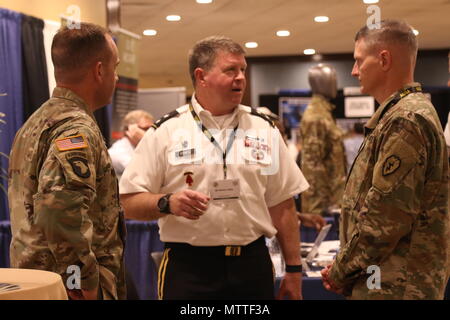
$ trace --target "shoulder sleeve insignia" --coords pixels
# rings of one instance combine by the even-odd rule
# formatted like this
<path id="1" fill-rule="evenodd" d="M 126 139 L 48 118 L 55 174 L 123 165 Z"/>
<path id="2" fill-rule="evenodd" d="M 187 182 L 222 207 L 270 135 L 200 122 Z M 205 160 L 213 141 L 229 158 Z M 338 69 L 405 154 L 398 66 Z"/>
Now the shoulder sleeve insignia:
<path id="1" fill-rule="evenodd" d="M 59 151 L 63 151 L 79 149 L 87 148 L 89 146 L 88 145 L 85 138 L 81 135 L 75 135 L 77 136 L 72 136 L 58 139 L 55 141 L 56 147 L 57 147 Z"/>
<path id="2" fill-rule="evenodd" d="M 69 162 L 73 170 L 76 175 L 82 178 L 89 178 L 91 174 L 90 170 L 88 166 L 88 163 L 86 159 L 81 157 L 72 157 L 67 159 Z"/>
<path id="3" fill-rule="evenodd" d="M 269 123 L 271 127 L 275 128 L 275 125 L 272 119 L 268 116 L 264 114 L 257 111 L 256 109 L 252 108 L 251 109 L 251 113 L 252 115 L 260 117 Z"/>
<path id="4" fill-rule="evenodd" d="M 179 116 L 179 112 L 176 110 L 173 111 L 165 115 L 159 119 L 155 122 L 154 122 L 152 126 L 155 130 L 159 128 L 164 122 L 172 118 L 177 117 Z"/>
<path id="5" fill-rule="evenodd" d="M 390 155 L 385 161 L 383 165 L 382 172 L 382 174 L 383 176 L 387 176 L 395 172 L 401 165 L 401 159 L 395 155 Z"/>

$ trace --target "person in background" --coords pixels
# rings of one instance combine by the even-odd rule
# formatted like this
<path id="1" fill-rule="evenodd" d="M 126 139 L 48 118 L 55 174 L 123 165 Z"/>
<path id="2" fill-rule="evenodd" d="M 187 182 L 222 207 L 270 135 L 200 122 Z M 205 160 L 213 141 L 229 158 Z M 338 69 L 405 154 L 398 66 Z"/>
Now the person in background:
<path id="1" fill-rule="evenodd" d="M 320 64 L 310 68 L 308 77 L 313 95 L 310 103 L 303 114 L 300 124 L 300 133 L 302 150 L 301 159 L 301 168 L 310 184 L 310 188 L 302 194 L 302 212 L 325 215 L 340 207 L 340 203 L 345 183 L 346 173 L 346 161 L 342 130 L 337 126 L 331 111 L 336 107 L 329 101 L 336 97 L 337 92 L 336 71 L 331 65 Z"/>
<path id="2" fill-rule="evenodd" d="M 352 76 L 357 77 L 363 94 L 372 95 L 380 105 L 365 126 L 365 139 L 349 175 L 344 192 L 340 228 L 340 250 L 333 263 L 321 271 L 325 288 L 343 294 L 352 299 L 443 299 L 448 279 L 449 264 L 450 226 L 448 210 L 448 160 L 447 149 L 440 121 L 432 103 L 422 92 L 421 84 L 414 82 L 414 75 L 418 46 L 413 30 L 406 22 L 395 20 L 383 20 L 378 29 L 361 28 L 356 35 Z"/>
<path id="3" fill-rule="evenodd" d="M 113 143 L 113 145 L 108 149 L 116 174 L 120 177 L 130 161 L 135 149 L 137 145 L 144 135 L 147 130 L 152 126 L 154 119 L 151 114 L 143 110 L 137 110 L 129 111 L 122 121 L 122 128 L 124 135 L 122 138 Z"/>
<path id="4" fill-rule="evenodd" d="M 302 213 L 298 211 L 296 213 L 300 223 L 307 227 L 311 228 L 315 228 L 319 232 L 322 228 L 322 227 L 326 225 L 326 220 L 322 216 L 308 213 Z M 284 133 L 285 131 L 284 126 L 277 115 L 272 112 L 266 107 L 257 107 L 257 111 L 268 116 L 272 120 L 279 131 L 282 135 L 284 142 L 288 145 L 287 141 L 287 137 Z M 301 207 L 300 205 L 296 208 Z M 292 154 L 291 152 L 291 156 L 293 156 Z M 293 199 L 296 200 L 298 199 Z"/>
<path id="5" fill-rule="evenodd" d="M 136 149 L 132 160 L 125 170 L 120 182 L 121 197 L 127 217 L 140 220 L 158 219 L 161 239 L 166 245 L 159 272 L 158 291 L 159 299 L 274 299 L 274 278 L 272 262 L 264 239 L 276 235 L 286 263 L 286 272 L 281 282 L 279 293 L 280 298 L 300 299 L 302 275 L 299 231 L 293 196 L 304 191 L 309 186 L 300 170 L 291 158 L 279 132 L 269 118 L 249 107 L 240 104 L 246 87 L 246 68 L 245 51 L 239 44 L 226 37 L 211 36 L 196 43 L 189 56 L 189 68 L 195 91 L 190 104 L 181 107 L 155 122 L 154 128 L 148 131 Z"/>
<path id="6" fill-rule="evenodd" d="M 124 299 L 126 295 L 123 256 L 125 236 L 125 225 L 119 200 L 117 179 L 100 130 L 93 115 L 94 111 L 110 103 L 117 79 L 116 68 L 119 63 L 118 50 L 110 34 L 100 26 L 88 23 L 80 23 L 80 27 L 73 29 L 62 27 L 54 37 L 51 51 L 57 85 L 50 99 L 33 114 L 16 134 L 10 157 L 8 196 L 11 216 L 12 240 L 10 248 L 11 266 L 15 268 L 40 269 L 60 273 L 70 299 Z M 79 278 L 77 282 L 73 277 L 77 268 L 79 268 Z"/>

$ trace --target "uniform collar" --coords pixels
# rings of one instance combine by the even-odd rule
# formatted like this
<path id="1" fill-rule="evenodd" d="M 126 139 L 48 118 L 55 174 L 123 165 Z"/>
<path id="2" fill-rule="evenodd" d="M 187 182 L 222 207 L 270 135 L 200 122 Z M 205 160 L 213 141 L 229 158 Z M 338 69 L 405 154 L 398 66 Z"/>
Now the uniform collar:
<path id="1" fill-rule="evenodd" d="M 381 119 L 381 115 L 385 113 L 384 109 L 386 109 L 390 102 L 402 91 L 407 88 L 415 86 L 420 86 L 420 83 L 416 82 L 411 83 L 407 84 L 397 91 L 395 92 L 391 95 L 379 106 L 377 110 L 369 120 L 365 126 L 366 129 L 370 131 L 374 130 L 377 125 Z"/>
<path id="2" fill-rule="evenodd" d="M 52 94 L 52 98 L 57 98 L 69 100 L 73 102 L 95 120 L 93 113 L 85 101 L 71 90 L 67 88 L 59 87 L 55 87 Z"/>
<path id="3" fill-rule="evenodd" d="M 198 102 L 194 93 L 192 96 L 191 101 L 192 107 L 193 105 L 194 110 L 197 114 L 202 122 L 208 121 L 212 121 L 215 123 L 212 116 L 211 112 L 203 108 Z M 230 117 L 229 121 L 226 122 L 233 123 L 234 123 L 237 114 L 245 111 L 245 110 L 242 105 L 238 105 L 230 115 Z"/>
<path id="4" fill-rule="evenodd" d="M 335 109 L 335 105 L 331 103 L 330 102 L 329 100 L 322 95 L 320 94 L 313 94 L 311 102 L 311 105 L 315 106 L 315 107 L 320 109 L 324 109 L 327 111 L 331 112 Z"/>

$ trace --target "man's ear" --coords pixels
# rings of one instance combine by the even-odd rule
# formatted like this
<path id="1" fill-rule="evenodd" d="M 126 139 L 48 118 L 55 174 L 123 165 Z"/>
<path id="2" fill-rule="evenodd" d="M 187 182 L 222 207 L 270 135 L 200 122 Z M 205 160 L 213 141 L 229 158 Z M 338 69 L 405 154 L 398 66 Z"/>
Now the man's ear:
<path id="1" fill-rule="evenodd" d="M 392 65 L 392 56 L 390 51 L 386 50 L 381 50 L 379 54 L 379 60 L 380 66 L 384 72 L 390 69 Z"/>
<path id="2" fill-rule="evenodd" d="M 96 81 L 101 81 L 103 77 L 104 70 L 103 69 L 103 65 L 101 61 L 97 61 L 95 64 L 94 69 L 94 77 Z"/>
<path id="3" fill-rule="evenodd" d="M 206 81 L 205 80 L 205 73 L 204 69 L 197 67 L 194 71 L 194 76 L 196 80 L 196 84 L 200 86 L 205 86 Z"/>

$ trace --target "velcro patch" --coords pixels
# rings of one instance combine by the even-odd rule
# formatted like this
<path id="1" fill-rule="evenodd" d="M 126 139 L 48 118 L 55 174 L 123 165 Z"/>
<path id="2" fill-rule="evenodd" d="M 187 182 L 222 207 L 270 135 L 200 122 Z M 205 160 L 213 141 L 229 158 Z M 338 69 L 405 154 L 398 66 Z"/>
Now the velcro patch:
<path id="1" fill-rule="evenodd" d="M 65 151 L 79 149 L 87 148 L 89 146 L 88 145 L 85 138 L 81 135 L 75 135 L 77 136 L 72 136 L 64 138 L 56 139 L 55 143 L 59 151 Z"/>
<path id="2" fill-rule="evenodd" d="M 390 155 L 385 161 L 383 165 L 382 171 L 382 175 L 385 176 L 387 176 L 395 172 L 401 165 L 401 161 L 399 157 L 395 155 Z"/>
<path id="3" fill-rule="evenodd" d="M 68 159 L 68 160 L 73 170 L 76 175 L 82 178 L 89 178 L 91 174 L 88 166 L 88 162 L 85 158 L 79 157 L 72 157 Z"/>

